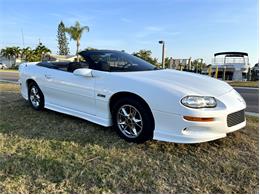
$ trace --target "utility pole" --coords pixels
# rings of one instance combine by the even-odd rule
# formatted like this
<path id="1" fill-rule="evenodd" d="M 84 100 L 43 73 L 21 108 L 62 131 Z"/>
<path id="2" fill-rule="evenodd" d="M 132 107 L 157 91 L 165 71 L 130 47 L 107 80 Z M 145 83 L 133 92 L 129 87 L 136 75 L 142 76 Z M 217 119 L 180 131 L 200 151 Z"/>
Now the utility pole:
<path id="1" fill-rule="evenodd" d="M 165 42 L 161 40 L 160 42 L 159 40 L 159 44 L 162 44 L 162 66 L 164 70 L 165 66 Z"/>

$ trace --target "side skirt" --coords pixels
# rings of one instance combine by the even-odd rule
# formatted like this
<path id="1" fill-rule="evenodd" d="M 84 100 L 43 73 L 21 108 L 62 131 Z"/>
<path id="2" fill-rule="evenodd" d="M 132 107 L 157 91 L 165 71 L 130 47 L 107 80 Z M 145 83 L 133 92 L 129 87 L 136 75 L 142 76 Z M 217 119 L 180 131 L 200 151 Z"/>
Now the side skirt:
<path id="1" fill-rule="evenodd" d="M 85 113 L 78 111 L 77 111 L 67 108 L 59 106 L 45 102 L 45 108 L 62 113 L 70 115 L 87 120 L 89 121 L 100 125 L 106 127 L 112 126 L 112 121 L 111 119 L 101 118 L 94 115 L 88 114 L 89 113 Z"/>

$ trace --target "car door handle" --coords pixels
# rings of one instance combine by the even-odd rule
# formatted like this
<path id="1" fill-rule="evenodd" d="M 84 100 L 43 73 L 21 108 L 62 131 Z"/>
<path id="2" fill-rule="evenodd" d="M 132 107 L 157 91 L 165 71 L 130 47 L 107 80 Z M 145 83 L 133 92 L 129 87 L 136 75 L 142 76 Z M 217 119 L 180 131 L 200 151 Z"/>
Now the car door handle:
<path id="1" fill-rule="evenodd" d="M 54 77 L 50 75 L 45 75 L 45 78 L 48 79 L 52 79 Z"/>

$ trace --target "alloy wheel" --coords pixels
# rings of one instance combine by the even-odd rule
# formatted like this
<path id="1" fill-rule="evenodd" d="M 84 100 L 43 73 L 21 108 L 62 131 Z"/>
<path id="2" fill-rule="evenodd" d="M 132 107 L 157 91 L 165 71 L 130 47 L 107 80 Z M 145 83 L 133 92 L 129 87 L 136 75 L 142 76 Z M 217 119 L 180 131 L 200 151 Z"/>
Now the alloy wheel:
<path id="1" fill-rule="evenodd" d="M 139 136 L 143 129 L 143 122 L 142 117 L 140 113 L 134 106 L 130 105 L 124 105 L 120 107 L 117 113 L 117 124 L 120 130 L 126 137 L 131 138 L 135 138 Z"/>
<path id="2" fill-rule="evenodd" d="M 32 104 L 35 108 L 39 107 L 40 103 L 40 95 L 38 90 L 37 87 L 33 86 L 32 85 L 30 92 L 30 100 Z"/>

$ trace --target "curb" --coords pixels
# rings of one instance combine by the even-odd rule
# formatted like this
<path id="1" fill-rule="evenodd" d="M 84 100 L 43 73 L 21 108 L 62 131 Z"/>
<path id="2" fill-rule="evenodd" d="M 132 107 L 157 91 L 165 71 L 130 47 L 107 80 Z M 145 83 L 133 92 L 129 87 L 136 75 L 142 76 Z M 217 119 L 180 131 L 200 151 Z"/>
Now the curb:
<path id="1" fill-rule="evenodd" d="M 19 72 L 17 71 L 0 71 L 0 73 L 8 73 L 15 74 L 19 74 Z"/>
<path id="2" fill-rule="evenodd" d="M 255 90 L 259 90 L 259 88 L 253 87 L 233 87 L 234 89 L 238 88 L 236 89 L 248 89 Z"/>
<path id="3" fill-rule="evenodd" d="M 0 82 L 4 82 L 8 83 L 19 84 L 18 81 L 16 81 L 4 80 L 0 79 Z"/>

